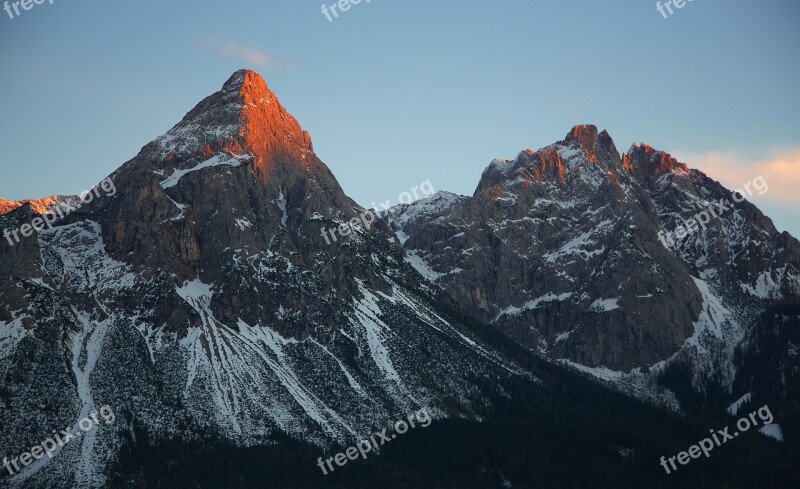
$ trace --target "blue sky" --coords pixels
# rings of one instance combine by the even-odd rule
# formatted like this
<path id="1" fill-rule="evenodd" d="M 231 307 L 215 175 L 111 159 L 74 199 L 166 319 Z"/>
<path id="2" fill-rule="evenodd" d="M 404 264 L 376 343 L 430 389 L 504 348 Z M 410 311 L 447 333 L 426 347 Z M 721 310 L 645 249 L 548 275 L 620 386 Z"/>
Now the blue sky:
<path id="1" fill-rule="evenodd" d="M 471 194 L 484 168 L 495 157 L 513 158 L 523 148 L 539 148 L 561 139 L 575 123 L 592 123 L 609 130 L 621 151 L 640 140 L 670 152 L 735 188 L 764 172 L 771 192 L 753 199 L 783 229 L 800 237 L 800 94 L 800 29 L 800 1 L 784 0 L 757 2 L 694 0 L 665 20 L 650 0 L 512 0 L 482 1 L 364 0 L 330 23 L 321 11 L 322 0 L 194 2 L 187 1 L 48 0 L 12 19 L 0 10 L 0 61 L 4 81 L 1 93 L 0 197 L 14 199 L 84 191 L 137 153 L 142 146 L 170 128 L 202 98 L 214 92 L 237 68 L 248 67 L 260 72 L 284 104 L 311 134 L 318 154 L 332 170 L 348 194 L 363 205 L 388 200 L 429 178 L 437 190 Z"/>

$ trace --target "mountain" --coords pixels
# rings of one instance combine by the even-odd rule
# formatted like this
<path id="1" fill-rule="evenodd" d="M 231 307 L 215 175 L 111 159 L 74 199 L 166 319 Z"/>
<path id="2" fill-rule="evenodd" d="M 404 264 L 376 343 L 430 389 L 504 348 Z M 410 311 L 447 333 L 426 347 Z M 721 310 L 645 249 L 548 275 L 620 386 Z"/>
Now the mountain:
<path id="1" fill-rule="evenodd" d="M 556 242 L 581 229 L 596 230 L 580 241 L 545 256 L 566 269 L 553 293 L 568 294 L 567 284 L 594 277 L 590 265 L 603 269 L 600 255 L 628 240 L 648 242 L 626 256 L 645 262 L 646 252 L 681 274 L 664 278 L 649 274 L 646 289 L 671 291 L 640 310 L 656 320 L 674 315 L 681 327 L 663 333 L 649 326 L 653 344 L 646 352 L 631 351 L 643 341 L 624 331 L 634 325 L 621 319 L 605 333 L 577 333 L 560 347 L 576 363 L 622 366 L 653 362 L 677 351 L 673 343 L 692 337 L 692 324 L 708 300 L 675 252 L 646 239 L 606 235 L 626 215 L 654 233 L 655 206 L 604 135 L 576 129 L 562 148 L 543 155 L 524 154 L 517 163 L 497 161 L 485 173 L 474 200 L 442 194 L 415 206 L 393 210 L 390 221 L 361 226 L 331 242 L 325 232 L 353 221 L 368 212 L 345 195 L 332 173 L 314 152 L 310 136 L 284 108 L 257 73 L 241 69 L 168 131 L 103 180 L 113 183 L 114 193 L 93 190 L 94 196 L 17 243 L 3 240 L 0 250 L 0 452 L 12 460 L 62 430 L 77 437 L 11 475 L 0 474 L 0 486 L 29 488 L 164 487 L 475 487 L 621 487 L 673 487 L 691 480 L 747 488 L 765 480 L 779 487 L 795 477 L 795 464 L 787 455 L 791 447 L 755 433 L 728 454 L 666 478 L 657 458 L 683 449 L 701 436 L 712 421 L 692 412 L 681 417 L 661 407 L 637 401 L 534 353 L 529 346 L 545 349 L 550 331 L 520 336 L 522 316 L 538 307 L 512 309 L 499 296 L 530 291 L 489 269 L 475 275 L 475 304 L 446 283 L 460 274 L 419 251 L 408 254 L 389 225 L 422 251 L 421 229 L 433 225 L 426 215 L 452 216 L 460 208 L 463 218 L 499 225 L 516 203 L 547 207 L 556 219 L 574 211 L 562 199 L 576 190 L 605 192 L 606 218 L 589 213 L 586 223 L 542 227 L 539 239 Z M 328 458 L 415 412 L 427 412 L 432 425 L 411 430 L 374 454 L 326 475 L 318 467 L 318 458 Z M 42 217 L 32 205 L 24 205 L 0 216 L 2 230 L 15 230 Z M 476 251 L 502 253 L 504 263 L 524 266 L 512 249 L 492 249 L 502 238 L 480 235 Z M 606 272 L 596 274 L 603 287 L 623 286 L 630 277 Z M 769 291 L 791 289 L 795 270 L 789 268 Z M 513 194 L 515 174 L 531 177 L 519 185 L 540 197 Z M 87 431 L 82 426 L 99 410 L 107 415 Z M 614 316 L 611 295 L 597 307 Z M 491 279 L 499 285 L 491 291 L 479 281 Z M 544 167 L 532 173 L 537 157 Z M 570 263 L 577 255 L 590 263 Z M 597 317 L 584 324 L 605 325 Z M 742 362 L 760 362 L 750 354 Z"/>
<path id="2" fill-rule="evenodd" d="M 486 168 L 472 197 L 441 193 L 419 202 L 394 208 L 387 221 L 409 253 L 408 261 L 471 314 L 554 360 L 561 361 L 643 396 L 683 410 L 690 401 L 675 384 L 687 383 L 704 395 L 710 381 L 729 396 L 736 378 L 735 351 L 758 324 L 757 319 L 775 299 L 800 301 L 800 243 L 787 233 L 782 233 L 753 205 L 702 173 L 645 144 L 633 145 L 627 153 L 620 155 L 608 133 L 590 125 L 575 126 L 563 140 L 543 149 L 522 151 L 514 160 L 496 159 Z M 692 219 L 704 222 L 688 233 L 677 229 Z"/>
<path id="3" fill-rule="evenodd" d="M 446 414 L 433 400 L 448 397 L 463 413 L 470 413 L 474 381 L 529 375 L 471 339 L 460 326 L 441 317 L 424 285 L 404 262 L 402 250 L 383 236 L 357 230 L 349 239 L 327 244 L 320 229 L 335 227 L 364 211 L 345 195 L 329 170 L 314 154 L 310 139 L 255 72 L 236 72 L 219 91 L 198 104 L 182 121 L 110 176 L 118 192 L 88 202 L 56 224 L 13 246 L 5 242 L 0 252 L 6 269 L 0 287 L 0 372 L 4 372 L 1 446 L 18 453 L 56 426 L 72 426 L 93 409 L 106 405 L 117 407 L 117 417 L 160 434 L 192 436 L 208 431 L 245 446 L 265 442 L 273 429 L 321 445 L 354 438 L 378 421 L 425 406 L 435 418 Z M 49 487 L 100 486 L 121 440 L 109 427 L 68 446 L 51 461 L 45 458 L 18 474 L 16 480 L 32 478 Z M 20 413 L 41 412 L 34 420 Z"/>

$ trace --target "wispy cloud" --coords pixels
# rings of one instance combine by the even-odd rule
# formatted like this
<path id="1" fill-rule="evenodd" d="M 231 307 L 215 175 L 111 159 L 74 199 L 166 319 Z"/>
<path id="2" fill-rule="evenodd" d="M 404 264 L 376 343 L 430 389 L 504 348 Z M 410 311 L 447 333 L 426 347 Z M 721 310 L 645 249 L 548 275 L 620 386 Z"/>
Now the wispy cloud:
<path id="1" fill-rule="evenodd" d="M 270 65 L 270 60 L 268 56 L 255 49 L 240 46 L 233 42 L 228 42 L 218 50 L 220 54 L 233 58 L 244 60 L 253 65 L 265 68 Z"/>
<path id="2" fill-rule="evenodd" d="M 692 167 L 698 169 L 732 189 L 738 189 L 758 176 L 762 175 L 769 185 L 769 191 L 763 195 L 763 199 L 786 202 L 800 202 L 800 148 L 796 148 L 773 153 L 761 161 L 749 161 L 735 151 L 721 152 L 710 152 L 699 154 L 676 152 L 676 158 Z"/>
<path id="3" fill-rule="evenodd" d="M 262 68 L 272 67 L 272 62 L 271 58 L 257 47 L 253 46 L 245 46 L 233 41 L 227 41 L 214 37 L 207 39 L 203 44 L 204 48 L 211 49 L 224 56 L 235 59 L 245 61 L 251 66 Z"/>

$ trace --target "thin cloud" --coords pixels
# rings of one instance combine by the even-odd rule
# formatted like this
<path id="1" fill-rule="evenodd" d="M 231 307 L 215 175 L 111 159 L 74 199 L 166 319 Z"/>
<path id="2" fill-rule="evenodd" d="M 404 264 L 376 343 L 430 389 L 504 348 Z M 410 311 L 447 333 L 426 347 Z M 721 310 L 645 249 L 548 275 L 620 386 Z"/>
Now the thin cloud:
<path id="1" fill-rule="evenodd" d="M 219 49 L 219 53 L 225 56 L 237 59 L 242 59 L 255 66 L 266 68 L 271 64 L 268 56 L 255 49 L 242 47 L 233 42 L 228 42 Z"/>
<path id="2" fill-rule="evenodd" d="M 273 64 L 271 58 L 256 47 L 243 46 L 236 42 L 232 41 L 223 41 L 218 38 L 212 38 L 203 43 L 204 48 L 211 49 L 224 56 L 234 59 L 246 61 L 248 65 L 263 68 L 271 68 Z"/>
<path id="3" fill-rule="evenodd" d="M 698 169 L 732 189 L 738 189 L 760 175 L 764 177 L 769 187 L 768 191 L 762 197 L 768 200 L 788 202 L 800 202 L 800 148 L 776 153 L 766 159 L 756 162 L 749 162 L 734 151 L 722 152 L 710 152 L 703 154 L 681 153 L 677 154 L 676 158 L 692 167 Z"/>

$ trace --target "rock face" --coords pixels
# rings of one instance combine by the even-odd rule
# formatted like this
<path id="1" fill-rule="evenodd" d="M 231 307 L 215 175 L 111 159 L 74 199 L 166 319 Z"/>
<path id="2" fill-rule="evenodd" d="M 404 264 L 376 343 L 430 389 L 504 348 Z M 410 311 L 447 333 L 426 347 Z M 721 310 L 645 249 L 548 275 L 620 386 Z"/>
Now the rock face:
<path id="1" fill-rule="evenodd" d="M 221 91 L 203 100 L 166 134 L 144 147 L 139 155 L 112 175 L 120 197 L 92 210 L 108 225 L 101 228 L 109 256 L 129 262 L 149 274 L 174 274 L 177 284 L 197 278 L 197 269 L 205 271 L 204 281 L 238 293 L 218 293 L 220 300 L 229 302 L 215 312 L 220 320 L 234 322 L 239 318 L 251 324 L 274 319 L 281 310 L 292 310 L 282 321 L 281 332 L 297 339 L 306 338 L 320 318 L 336 319 L 340 304 L 336 297 L 346 301 L 358 294 L 358 279 L 370 283 L 380 282 L 372 271 L 364 270 L 345 275 L 339 267 L 352 260 L 358 251 L 352 244 L 338 243 L 328 245 L 320 230 L 353 218 L 360 209 L 344 193 L 328 168 L 314 154 L 309 136 L 283 107 L 261 77 L 252 71 L 238 71 L 226 82 Z M 280 297 L 269 293 L 275 286 L 263 279 L 267 270 L 279 276 L 278 284 L 296 282 L 297 266 L 307 270 L 309 282 L 283 288 Z M 246 287 L 231 266 L 249 268 Z M 332 302 L 307 301 L 311 286 L 313 296 L 330 297 Z M 160 322 L 176 325 L 169 315 L 157 318 Z M 248 299 L 258 303 L 243 310 L 242 306 Z"/>
<path id="2" fill-rule="evenodd" d="M 275 430 L 325 446 L 369 433 L 376 422 L 425 406 L 435 418 L 447 415 L 439 399 L 468 417 L 483 397 L 474 382 L 499 386 L 508 378 L 529 378 L 495 353 L 477 343 L 436 302 L 422 278 L 403 261 L 404 251 L 379 224 L 330 241 L 322 234 L 363 212 L 342 190 L 330 171 L 314 154 L 310 138 L 254 72 L 236 72 L 219 91 L 199 103 L 180 123 L 110 175 L 117 192 L 94 199 L 45 230 L 14 245 L 0 243 L 0 426 L 0 452 L 18 455 L 48 436 L 53 428 L 71 426 L 92 410 L 108 404 L 115 410 L 117 421 L 67 445 L 53 457 L 37 461 L 12 479 L 36 487 L 100 487 L 120 445 L 120 434 L 143 427 L 161 438 L 191 438 L 210 432 L 244 446 L 268 441 Z M 4 228 L 30 221 L 34 214 L 29 204 L 2 218 Z"/>
<path id="3" fill-rule="evenodd" d="M 564 140 L 537 151 L 525 150 L 513 160 L 494 160 L 483 173 L 471 198 L 442 193 L 413 204 L 396 207 L 387 220 L 409 252 L 409 261 L 474 315 L 555 359 L 564 359 L 591 368 L 603 367 L 620 371 L 658 367 L 671 357 L 691 357 L 697 381 L 717 373 L 728 386 L 733 379 L 732 361 L 734 349 L 767 299 L 800 296 L 800 243 L 786 233 L 781 234 L 753 204 L 734 200 L 730 192 L 707 176 L 646 145 L 635 145 L 621 156 L 608 133 L 589 125 L 574 127 Z M 711 216 L 704 229 L 679 238 L 670 234 L 680 224 L 709 208 L 716 209 L 721 198 L 728 209 Z"/>

